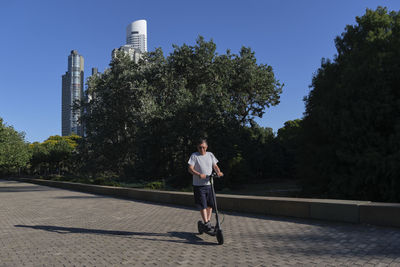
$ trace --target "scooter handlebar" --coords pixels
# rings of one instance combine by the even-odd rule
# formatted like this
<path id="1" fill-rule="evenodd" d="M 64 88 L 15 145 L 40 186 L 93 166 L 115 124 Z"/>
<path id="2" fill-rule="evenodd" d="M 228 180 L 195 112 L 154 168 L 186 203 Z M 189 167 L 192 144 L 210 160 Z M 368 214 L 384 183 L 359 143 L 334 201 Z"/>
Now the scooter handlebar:
<path id="1" fill-rule="evenodd" d="M 210 175 L 205 176 L 208 178 L 222 178 L 223 176 L 224 175 L 220 176 L 219 176 L 214 172 Z"/>

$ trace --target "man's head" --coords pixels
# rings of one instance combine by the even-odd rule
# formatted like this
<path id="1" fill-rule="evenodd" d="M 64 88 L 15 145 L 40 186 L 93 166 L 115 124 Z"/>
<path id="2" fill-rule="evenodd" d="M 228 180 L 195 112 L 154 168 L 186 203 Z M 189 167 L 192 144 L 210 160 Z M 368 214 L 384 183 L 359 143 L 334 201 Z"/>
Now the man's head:
<path id="1" fill-rule="evenodd" d="M 197 143 L 197 148 L 199 152 L 201 155 L 205 155 L 208 147 L 207 142 L 207 140 L 205 139 L 199 139 L 199 141 Z"/>

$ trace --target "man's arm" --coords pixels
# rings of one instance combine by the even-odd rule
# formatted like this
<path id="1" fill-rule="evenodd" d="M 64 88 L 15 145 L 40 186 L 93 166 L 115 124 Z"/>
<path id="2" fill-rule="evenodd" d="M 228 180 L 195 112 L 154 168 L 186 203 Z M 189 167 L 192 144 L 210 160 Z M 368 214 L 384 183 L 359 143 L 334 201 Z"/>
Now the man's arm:
<path id="1" fill-rule="evenodd" d="M 216 172 L 219 177 L 223 176 L 223 174 L 220 170 L 217 164 L 214 164 L 213 167 L 214 171 Z"/>
<path id="2" fill-rule="evenodd" d="M 193 174 L 191 175 L 196 175 L 200 177 L 201 179 L 205 179 L 206 177 L 206 175 L 204 174 L 202 174 L 194 169 L 194 165 L 188 165 L 188 169 L 189 173 Z"/>

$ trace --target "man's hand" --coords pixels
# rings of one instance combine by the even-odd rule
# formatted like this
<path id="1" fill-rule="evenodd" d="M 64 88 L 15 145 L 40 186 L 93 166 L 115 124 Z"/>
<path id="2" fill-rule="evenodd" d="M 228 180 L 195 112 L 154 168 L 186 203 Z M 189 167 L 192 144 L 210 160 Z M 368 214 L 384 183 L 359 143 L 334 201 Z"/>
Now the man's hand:
<path id="1" fill-rule="evenodd" d="M 206 179 L 208 177 L 204 174 L 201 174 L 199 175 L 201 179 Z"/>
<path id="2" fill-rule="evenodd" d="M 222 177 L 223 175 L 223 174 L 220 170 L 217 164 L 213 165 L 213 168 L 216 173 L 218 177 Z"/>

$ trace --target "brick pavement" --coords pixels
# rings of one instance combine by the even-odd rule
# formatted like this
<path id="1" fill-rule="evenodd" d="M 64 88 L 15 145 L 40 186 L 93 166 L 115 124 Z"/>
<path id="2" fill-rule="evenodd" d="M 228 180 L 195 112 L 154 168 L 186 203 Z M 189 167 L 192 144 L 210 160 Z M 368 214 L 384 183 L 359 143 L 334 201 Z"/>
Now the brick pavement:
<path id="1" fill-rule="evenodd" d="M 215 237 L 196 234 L 197 230 L 196 221 L 200 218 L 197 210 L 176 206 L 156 204 L 95 195 L 17 182 L 0 180 L 0 266 L 202 266 L 371 266 L 400 266 L 400 229 L 326 222 L 229 213 L 225 214 L 223 225 L 225 244 L 221 246 L 217 244 Z"/>

